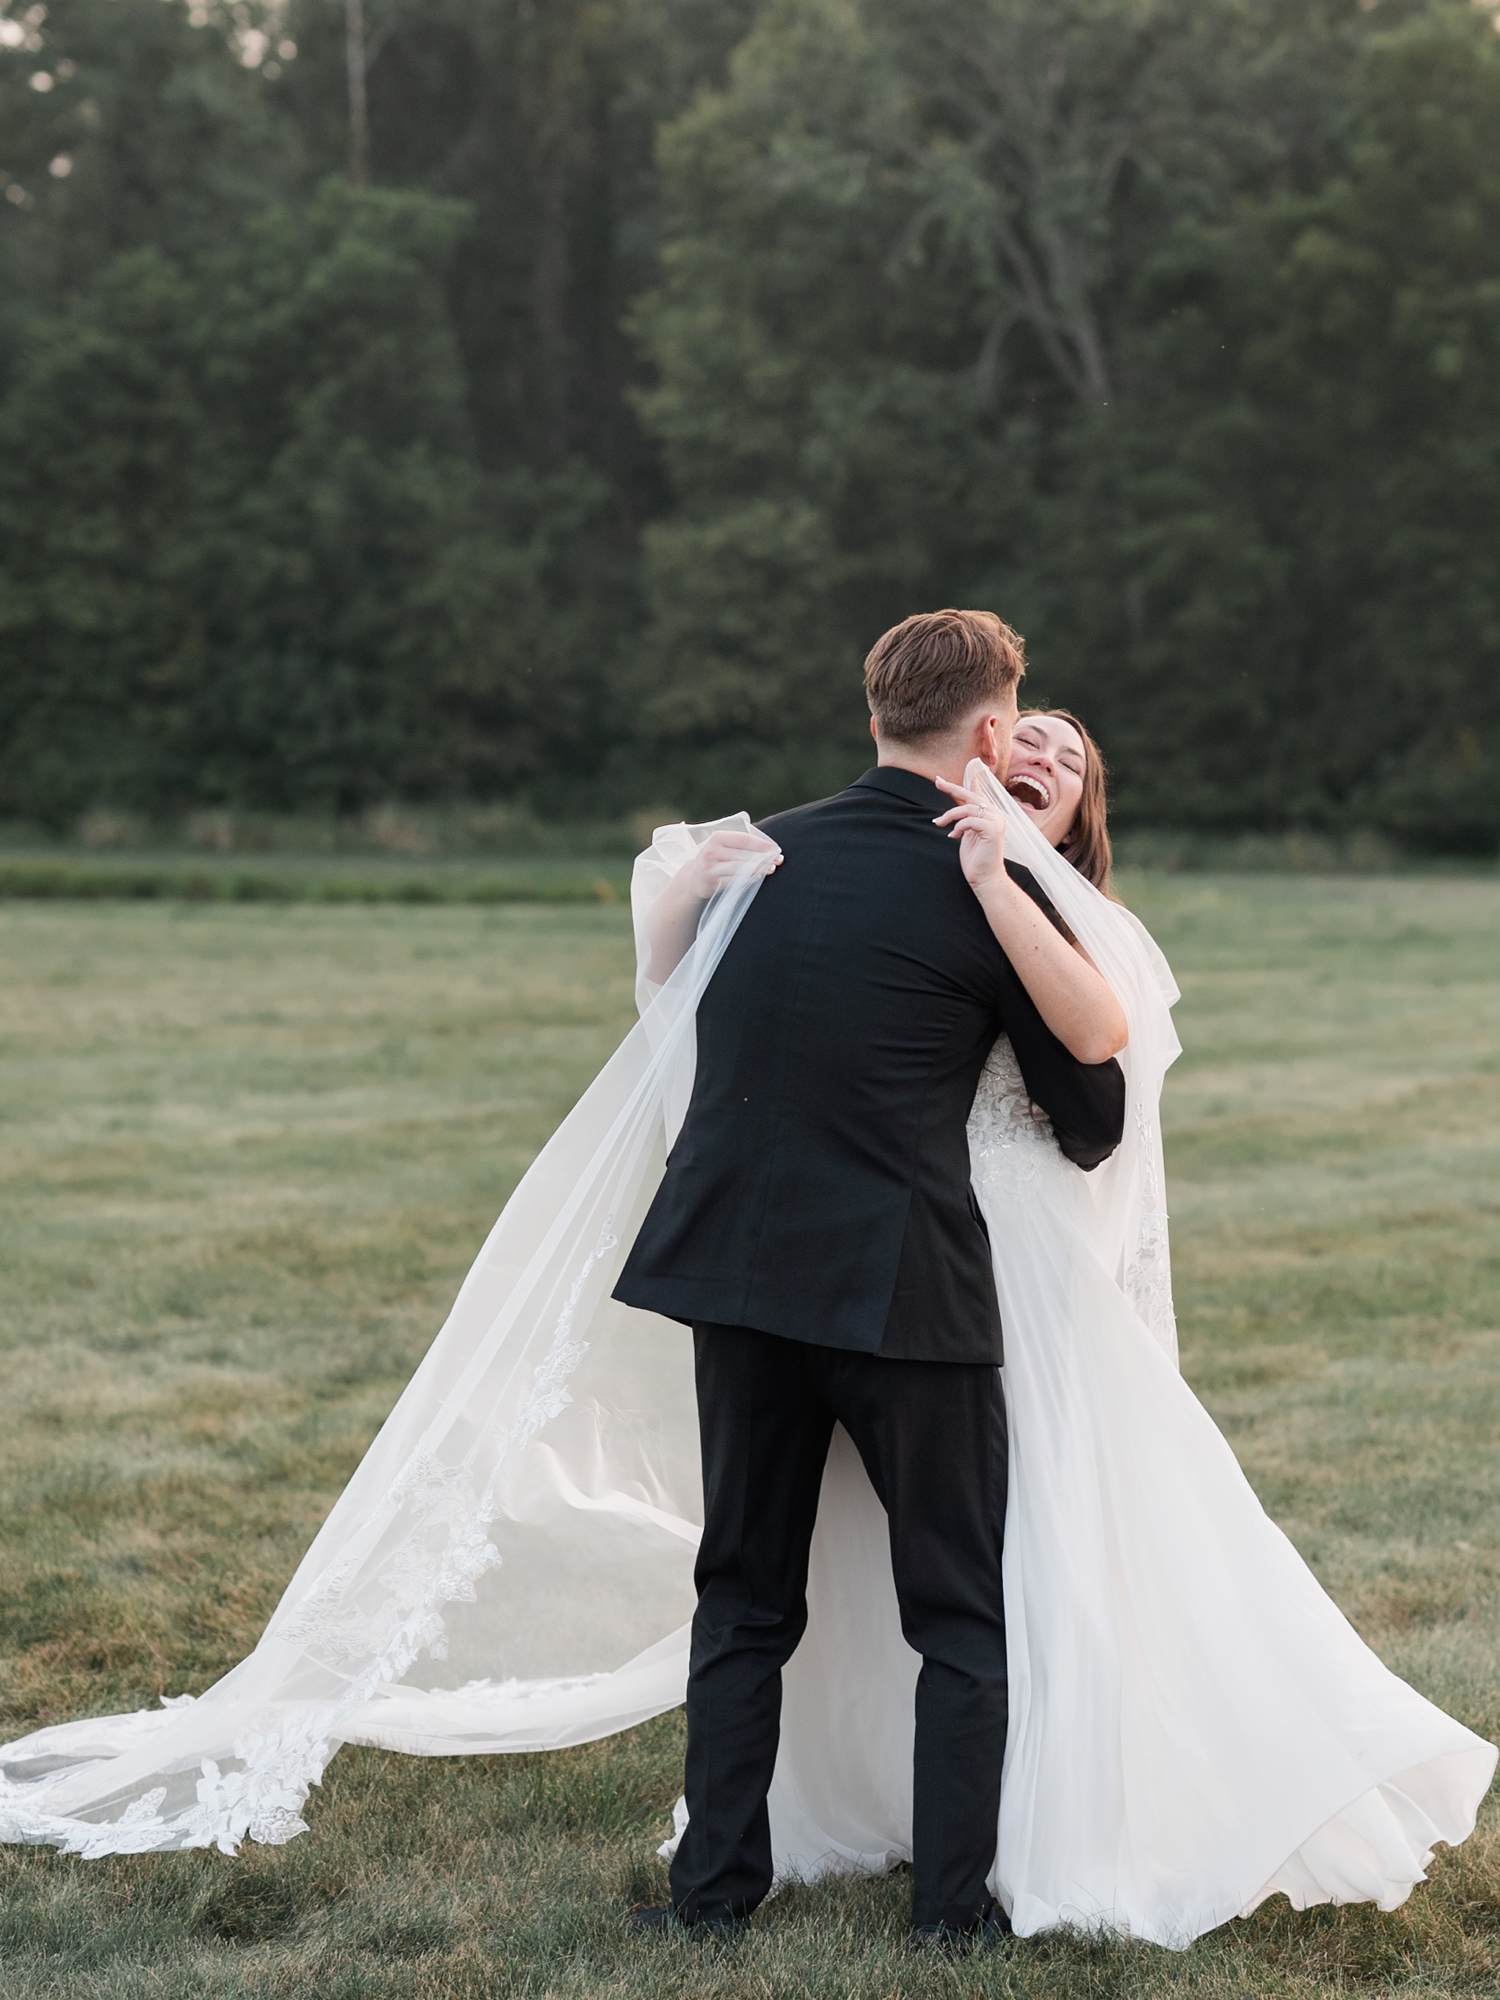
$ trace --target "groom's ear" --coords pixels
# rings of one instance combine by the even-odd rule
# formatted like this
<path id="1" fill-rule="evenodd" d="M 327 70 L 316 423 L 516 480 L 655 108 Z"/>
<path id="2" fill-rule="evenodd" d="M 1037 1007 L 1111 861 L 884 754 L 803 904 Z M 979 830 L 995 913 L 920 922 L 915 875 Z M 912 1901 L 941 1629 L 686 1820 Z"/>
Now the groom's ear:
<path id="1" fill-rule="evenodd" d="M 988 769 L 1003 780 L 1009 759 L 1010 730 L 1006 725 L 1006 717 L 992 711 L 982 717 L 977 734 L 977 757 Z"/>
<path id="2" fill-rule="evenodd" d="M 879 739 L 879 732 L 876 718 L 872 712 L 869 722 L 869 732 L 872 738 L 878 745 Z"/>

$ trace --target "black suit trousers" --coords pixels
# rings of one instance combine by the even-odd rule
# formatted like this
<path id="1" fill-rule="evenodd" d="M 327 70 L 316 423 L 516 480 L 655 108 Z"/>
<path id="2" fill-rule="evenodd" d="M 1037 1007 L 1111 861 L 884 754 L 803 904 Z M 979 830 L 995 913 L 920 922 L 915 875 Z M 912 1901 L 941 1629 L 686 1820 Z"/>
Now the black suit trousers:
<path id="1" fill-rule="evenodd" d="M 835 1421 L 843 1423 L 888 1515 L 893 1572 L 905 1639 L 923 1658 L 916 1694 L 913 1844 L 913 1922 L 970 1926 L 993 1906 L 985 1884 L 996 1851 L 1001 1770 L 1007 1729 L 1007 1681 L 1001 1565 L 1009 1447 L 998 1372 L 992 1365 L 885 1358 L 730 1326 L 697 1324 L 694 1335 L 705 1494 L 705 1527 L 695 1572 L 698 1602 L 692 1628 L 685 1789 L 690 1821 L 671 1869 L 672 1902 L 684 1918 L 747 1914 L 764 1898 L 773 1880 L 767 1799 L 780 1737 L 781 1671 L 805 1630 L 808 1558 L 824 1465 Z"/>

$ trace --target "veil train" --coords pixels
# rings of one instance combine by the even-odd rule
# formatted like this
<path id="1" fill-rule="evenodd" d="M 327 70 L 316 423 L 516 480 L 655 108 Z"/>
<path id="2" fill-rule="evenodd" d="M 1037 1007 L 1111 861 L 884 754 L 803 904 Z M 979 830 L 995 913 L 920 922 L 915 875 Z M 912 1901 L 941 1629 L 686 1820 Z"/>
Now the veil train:
<path id="1" fill-rule="evenodd" d="M 691 1346 L 683 1328 L 610 1299 L 620 1265 L 658 1182 L 692 1085 L 696 1004 L 762 879 L 755 857 L 707 906 L 694 945 L 663 987 L 640 983 L 641 1018 L 523 1177 L 467 1275 L 445 1324 L 302 1560 L 253 1652 L 207 1691 L 151 1710 L 56 1724 L 0 1748 L 0 1840 L 49 1844 L 83 1856 L 289 1840 L 307 1829 L 300 1810 L 337 1748 L 354 1741 L 422 1755 L 544 1750 L 612 1734 L 680 1703 L 685 1685 L 693 1560 L 701 1524 Z M 745 814 L 695 827 L 664 828 L 636 865 L 632 898 L 638 927 L 658 892 L 712 831 L 751 825 Z"/>

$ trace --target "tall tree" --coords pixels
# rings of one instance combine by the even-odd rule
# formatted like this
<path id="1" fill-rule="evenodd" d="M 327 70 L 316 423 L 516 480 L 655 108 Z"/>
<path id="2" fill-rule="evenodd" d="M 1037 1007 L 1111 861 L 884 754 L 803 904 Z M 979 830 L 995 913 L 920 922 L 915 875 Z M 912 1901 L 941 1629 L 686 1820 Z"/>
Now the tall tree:
<path id="1" fill-rule="evenodd" d="M 232 245 L 179 265 L 148 248 L 117 258 L 96 288 L 31 330 L 16 386 L 0 417 L 0 629 L 8 658 L 0 719 L 8 749 L 0 795 L 9 811 L 63 821 L 101 796 L 152 810 L 201 799 L 350 808 L 380 797 L 511 787 L 564 761 L 587 723 L 600 656 L 598 595 L 559 562 L 558 523 L 576 529 L 600 500 L 585 473 L 487 475 L 474 463 L 460 362 L 435 279 L 468 220 L 460 205 L 331 183 L 310 206 L 264 211 Z"/>
<path id="2" fill-rule="evenodd" d="M 366 0 L 370 174 L 375 184 L 415 188 L 468 202 L 474 221 L 448 281 L 480 451 L 487 463 L 558 464 L 580 453 L 605 474 L 631 527 L 660 506 L 661 488 L 654 453 L 635 421 L 625 392 L 643 373 L 623 321 L 652 268 L 660 224 L 653 151 L 658 124 L 680 111 L 695 89 L 717 78 L 753 13 L 755 0 L 467 0 Z M 347 109 L 342 21 L 320 0 L 295 0 L 286 20 L 299 52 L 274 87 L 319 172 L 338 171 L 345 161 Z"/>
<path id="3" fill-rule="evenodd" d="M 50 310 L 92 279 L 119 252 L 151 243 L 170 256 L 205 250 L 292 186 L 298 170 L 295 139 L 268 107 L 261 79 L 242 61 L 241 29 L 203 12 L 158 0 L 10 0 L 0 11 L 0 336 L 0 370 L 14 352 L 18 325 L 30 311 Z M 259 10 L 248 0 L 238 10 L 250 32 Z"/>
<path id="4" fill-rule="evenodd" d="M 703 797 L 735 771 L 772 800 L 830 781 L 862 752 L 856 676 L 860 654 L 882 625 L 920 603 L 1011 594 L 1068 430 L 1116 400 L 1117 325 L 1134 258 L 1185 209 L 1225 207 L 1240 181 L 1287 157 L 1271 86 L 1276 39 L 1230 0 L 776 0 L 736 55 L 729 87 L 701 99 L 662 142 L 672 226 L 660 285 L 637 315 L 661 379 L 642 404 L 666 451 L 679 507 L 647 536 L 656 617 L 649 660 L 666 662 L 665 683 L 644 697 L 664 766 L 702 774 Z"/>

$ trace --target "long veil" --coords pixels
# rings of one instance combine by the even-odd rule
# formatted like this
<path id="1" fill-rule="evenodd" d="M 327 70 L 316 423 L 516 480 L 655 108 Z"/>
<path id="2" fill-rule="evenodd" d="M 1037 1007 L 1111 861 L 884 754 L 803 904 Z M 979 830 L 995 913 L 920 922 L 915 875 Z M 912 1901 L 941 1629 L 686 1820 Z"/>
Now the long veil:
<path id="1" fill-rule="evenodd" d="M 55 1725 L 0 1749 L 0 1839 L 51 1844 L 84 1855 L 287 1841 L 305 1829 L 300 1808 L 338 1746 L 355 1740 L 421 1754 L 540 1750 L 611 1734 L 679 1703 L 683 1696 L 700 1500 L 690 1342 L 682 1327 L 610 1300 L 618 1269 L 657 1185 L 692 1085 L 696 1004 L 761 882 L 765 861 L 753 856 L 705 908 L 694 945 L 663 986 L 641 983 L 642 1017 L 524 1176 L 475 1261 L 438 1336 L 307 1552 L 252 1654 L 206 1692 L 148 1711 Z M 636 865 L 632 897 L 637 927 L 660 889 L 716 827 L 750 828 L 745 814 L 703 826 L 664 828 Z"/>

